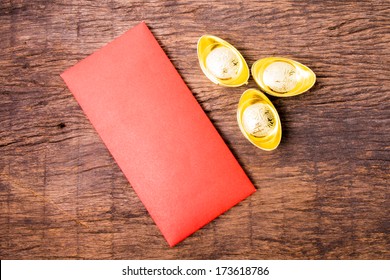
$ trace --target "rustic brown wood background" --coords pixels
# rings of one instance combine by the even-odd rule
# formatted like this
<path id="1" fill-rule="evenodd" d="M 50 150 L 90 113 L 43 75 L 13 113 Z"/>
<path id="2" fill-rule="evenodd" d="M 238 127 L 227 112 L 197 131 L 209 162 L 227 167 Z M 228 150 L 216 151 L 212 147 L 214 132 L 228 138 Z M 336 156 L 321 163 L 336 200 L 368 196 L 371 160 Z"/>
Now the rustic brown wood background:
<path id="1" fill-rule="evenodd" d="M 372 259 L 390 259 L 389 222 L 390 110 L 390 1 L 384 1 L 191 1 L 67 1 L 1 0 L 0 8 L 0 259 Z M 173 248 L 169 248 L 161 234 L 59 75 L 63 71 L 123 33 L 141 21 L 145 21 L 257 188 L 257 192 Z M 283 56 L 298 60 L 313 69 L 317 75 L 317 82 L 310 92 L 291 98 L 271 98 L 282 119 L 283 135 L 281 146 L 273 152 L 258 150 L 242 136 L 236 122 L 236 108 L 240 95 L 245 89 L 256 86 L 251 77 L 248 87 L 224 88 L 212 84 L 202 73 L 198 65 L 196 53 L 197 38 L 206 33 L 217 35 L 229 41 L 240 50 L 250 65 L 258 59 L 269 56 Z"/>

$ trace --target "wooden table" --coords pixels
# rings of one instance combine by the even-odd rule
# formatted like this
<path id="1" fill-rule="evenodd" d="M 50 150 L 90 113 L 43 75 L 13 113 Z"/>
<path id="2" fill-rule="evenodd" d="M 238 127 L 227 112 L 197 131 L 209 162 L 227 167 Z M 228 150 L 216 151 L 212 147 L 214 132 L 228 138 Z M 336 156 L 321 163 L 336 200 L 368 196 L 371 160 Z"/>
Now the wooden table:
<path id="1" fill-rule="evenodd" d="M 137 1 L 45 1 L 1 0 L 0 8 L 0 258 L 5 259 L 370 259 L 390 259 L 389 219 L 390 105 L 390 1 L 231 1 Z M 169 248 L 156 226 L 59 75 L 63 71 L 131 28 L 141 20 L 145 21 L 258 190 L 257 192 L 173 248 Z M 203 75 L 197 61 L 196 48 L 197 38 L 206 33 L 217 35 L 229 41 L 239 49 L 250 65 L 261 57 L 282 56 L 297 60 L 312 68 L 317 75 L 317 83 L 308 93 L 292 98 L 271 98 L 281 117 L 283 129 L 282 143 L 276 151 L 266 152 L 255 148 L 240 133 L 236 120 L 236 108 L 241 92 L 256 85 L 251 77 L 248 87 L 224 88 L 214 85 Z"/>

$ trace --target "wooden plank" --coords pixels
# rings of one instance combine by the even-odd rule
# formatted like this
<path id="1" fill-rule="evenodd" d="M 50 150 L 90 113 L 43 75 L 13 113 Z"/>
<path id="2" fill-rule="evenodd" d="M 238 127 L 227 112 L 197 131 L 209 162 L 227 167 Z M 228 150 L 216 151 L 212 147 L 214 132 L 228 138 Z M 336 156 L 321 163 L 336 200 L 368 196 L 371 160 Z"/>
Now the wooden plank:
<path id="1" fill-rule="evenodd" d="M 388 259 L 390 255 L 389 241 L 390 81 L 390 3 L 386 1 L 250 1 L 229 3 L 225 1 L 86 1 L 37 1 L 7 0 L 0 3 L 0 255 L 4 259 L 302 259 Z M 169 248 L 152 220 L 60 77 L 61 72 L 122 34 L 141 20 L 145 21 L 257 188 L 256 193 L 173 248 Z M 205 33 L 217 35 L 229 41 L 240 50 L 250 65 L 258 59 L 269 56 L 284 56 L 300 61 L 314 70 L 317 75 L 317 83 L 310 92 L 293 98 L 271 98 L 281 117 L 283 129 L 282 143 L 276 151 L 266 152 L 256 149 L 241 134 L 236 122 L 236 108 L 241 92 L 250 87 L 257 87 L 251 77 L 248 87 L 224 88 L 212 84 L 202 73 L 198 65 L 196 53 L 196 40 Z"/>

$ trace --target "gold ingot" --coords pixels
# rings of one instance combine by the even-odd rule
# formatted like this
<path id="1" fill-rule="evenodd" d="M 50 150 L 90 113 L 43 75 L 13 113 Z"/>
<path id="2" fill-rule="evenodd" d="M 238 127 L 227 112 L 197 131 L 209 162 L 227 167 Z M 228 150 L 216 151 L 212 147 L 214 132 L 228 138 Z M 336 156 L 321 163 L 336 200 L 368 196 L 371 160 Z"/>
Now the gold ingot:
<path id="1" fill-rule="evenodd" d="M 276 149 L 280 143 L 282 134 L 281 122 L 278 113 L 270 100 L 261 92 L 255 89 L 247 89 L 242 95 L 239 101 L 237 112 L 237 119 L 239 127 L 242 133 L 252 144 L 261 149 L 268 151 Z"/>
<path id="2" fill-rule="evenodd" d="M 197 49 L 198 57 L 200 66 L 204 74 L 214 83 L 222 86 L 231 87 L 237 87 L 248 83 L 248 81 L 250 74 L 249 68 L 245 60 L 238 50 L 233 46 L 219 37 L 208 35 L 204 35 L 198 40 Z"/>
<path id="3" fill-rule="evenodd" d="M 316 76 L 312 70 L 306 66 L 296 61 L 290 59 L 279 57 L 268 57 L 257 61 L 253 64 L 251 70 L 253 78 L 263 91 L 271 95 L 279 97 L 288 97 L 301 94 L 307 91 L 315 84 Z"/>

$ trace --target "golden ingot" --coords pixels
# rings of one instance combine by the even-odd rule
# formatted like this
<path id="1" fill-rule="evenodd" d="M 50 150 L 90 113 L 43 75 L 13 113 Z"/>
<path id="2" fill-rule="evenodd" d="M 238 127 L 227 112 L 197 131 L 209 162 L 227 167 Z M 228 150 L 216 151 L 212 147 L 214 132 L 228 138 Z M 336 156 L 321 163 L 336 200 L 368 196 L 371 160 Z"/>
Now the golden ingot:
<path id="1" fill-rule="evenodd" d="M 252 144 L 261 149 L 269 151 L 276 149 L 280 143 L 282 132 L 281 124 L 279 116 L 271 101 L 261 92 L 255 89 L 247 89 L 242 95 L 239 102 L 237 112 L 237 119 L 239 127 L 242 133 Z"/>
<path id="2" fill-rule="evenodd" d="M 263 91 L 271 95 L 279 97 L 288 97 L 301 94 L 309 90 L 314 84 L 316 80 L 316 75 L 310 68 L 300 63 L 290 59 L 279 57 L 268 57 L 257 61 L 253 64 L 251 70 L 253 78 Z"/>
<path id="3" fill-rule="evenodd" d="M 248 81 L 250 74 L 249 68 L 244 58 L 236 48 L 222 39 L 211 35 L 204 35 L 198 40 L 197 49 L 198 57 L 200 66 L 204 74 L 214 83 L 228 87 L 237 87 L 248 83 Z"/>

